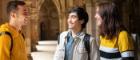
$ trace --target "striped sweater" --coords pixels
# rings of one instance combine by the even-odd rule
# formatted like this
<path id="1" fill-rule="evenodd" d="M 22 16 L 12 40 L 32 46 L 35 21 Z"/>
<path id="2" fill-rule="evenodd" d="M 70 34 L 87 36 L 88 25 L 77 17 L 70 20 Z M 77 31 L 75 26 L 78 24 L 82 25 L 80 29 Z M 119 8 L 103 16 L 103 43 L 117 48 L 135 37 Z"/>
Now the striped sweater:
<path id="1" fill-rule="evenodd" d="M 112 40 L 106 39 L 106 37 L 104 37 L 100 36 L 100 49 L 99 47 L 100 53 L 100 59 L 103 60 L 122 60 L 122 57 L 134 57 L 134 52 L 133 51 L 134 49 L 133 40 L 129 37 L 127 32 L 125 31 L 121 31 L 118 37 L 113 38 Z"/>

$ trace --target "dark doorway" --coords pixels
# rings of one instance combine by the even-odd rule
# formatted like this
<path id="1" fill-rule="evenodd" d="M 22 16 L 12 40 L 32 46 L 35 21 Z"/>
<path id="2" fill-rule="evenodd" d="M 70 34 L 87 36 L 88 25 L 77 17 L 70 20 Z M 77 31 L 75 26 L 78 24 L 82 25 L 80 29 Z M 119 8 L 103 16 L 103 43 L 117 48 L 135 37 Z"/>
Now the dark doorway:
<path id="1" fill-rule="evenodd" d="M 56 7 L 52 0 L 45 0 L 40 9 L 40 16 L 39 20 L 41 21 L 40 26 L 40 40 L 56 40 L 59 32 L 59 21 L 58 12 Z"/>

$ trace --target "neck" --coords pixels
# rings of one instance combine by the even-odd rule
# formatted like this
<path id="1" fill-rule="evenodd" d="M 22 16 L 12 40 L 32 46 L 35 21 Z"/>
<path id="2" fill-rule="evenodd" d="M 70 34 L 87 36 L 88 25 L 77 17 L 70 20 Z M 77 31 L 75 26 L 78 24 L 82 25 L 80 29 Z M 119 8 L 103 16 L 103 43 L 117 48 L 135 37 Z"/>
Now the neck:
<path id="1" fill-rule="evenodd" d="M 71 30 L 73 38 L 74 37 L 78 34 L 76 33 L 79 33 L 81 30 L 81 28 L 76 28 L 78 29 L 73 29 Z"/>
<path id="2" fill-rule="evenodd" d="M 10 26 L 12 26 L 12 28 L 17 29 L 15 30 L 19 31 L 21 30 L 21 26 L 15 22 L 16 21 L 11 19 L 9 23 Z"/>

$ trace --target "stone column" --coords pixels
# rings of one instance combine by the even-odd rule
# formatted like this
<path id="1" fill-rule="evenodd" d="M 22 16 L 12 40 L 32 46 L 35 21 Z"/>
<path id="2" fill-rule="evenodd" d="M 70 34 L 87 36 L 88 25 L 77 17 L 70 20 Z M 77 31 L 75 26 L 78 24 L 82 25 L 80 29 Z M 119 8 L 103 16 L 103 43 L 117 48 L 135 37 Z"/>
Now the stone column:
<path id="1" fill-rule="evenodd" d="M 2 18 L 2 4 L 3 0 L 0 2 L 0 25 L 1 25 L 3 21 Z"/>
<path id="2" fill-rule="evenodd" d="M 67 30 L 67 26 L 66 19 L 67 21 L 66 16 L 66 0 L 53 0 L 53 1 L 57 8 L 59 17 L 59 25 L 60 23 L 59 27 L 60 25 L 60 30 L 58 31 L 62 32 L 66 30 Z"/>
<path id="3" fill-rule="evenodd" d="M 8 17 L 7 12 L 7 8 L 6 8 L 9 1 L 10 0 L 2 0 L 1 3 L 1 16 L 3 21 L 1 22 L 3 23 L 8 22 Z"/>
<path id="4" fill-rule="evenodd" d="M 40 4 L 39 5 L 40 1 L 44 1 L 42 0 L 37 1 L 39 0 L 25 0 L 26 3 L 29 10 L 29 18 L 30 22 L 28 27 L 25 27 L 28 29 L 26 30 L 28 33 L 29 34 L 25 36 L 28 36 L 27 40 L 30 40 L 26 42 L 28 42 L 27 45 L 30 46 L 30 53 L 32 51 L 36 51 L 36 45 L 39 39 L 39 19 L 38 21 L 39 15 L 39 9 L 41 5 Z"/>
<path id="5" fill-rule="evenodd" d="M 27 13 L 29 14 L 28 21 L 29 23 L 25 26 L 23 28 L 23 30 L 22 30 L 25 37 L 26 44 L 27 48 L 27 53 L 30 54 L 31 52 L 31 28 L 30 30 L 31 25 L 31 23 L 30 19 L 31 21 L 30 16 L 30 9 L 28 7 L 30 6 L 30 2 L 29 1 L 25 1 L 27 8 L 29 12 Z"/>
<path id="6" fill-rule="evenodd" d="M 98 37 L 98 32 L 96 24 L 96 20 L 94 16 L 95 16 L 95 11 L 96 9 L 95 4 L 95 0 L 86 0 L 86 9 L 88 13 L 89 17 L 89 21 L 87 25 L 87 29 L 86 27 L 87 33 L 88 33 L 95 37 L 95 38 Z"/>

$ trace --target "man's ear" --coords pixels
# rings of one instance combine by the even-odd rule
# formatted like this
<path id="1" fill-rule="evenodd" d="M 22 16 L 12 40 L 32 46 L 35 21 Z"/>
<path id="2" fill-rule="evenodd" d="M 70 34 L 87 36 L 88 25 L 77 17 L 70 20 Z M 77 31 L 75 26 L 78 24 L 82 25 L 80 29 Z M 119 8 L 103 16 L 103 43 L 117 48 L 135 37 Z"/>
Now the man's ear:
<path id="1" fill-rule="evenodd" d="M 16 17 L 16 13 L 14 12 L 10 12 L 10 17 L 16 18 L 14 17 Z"/>

